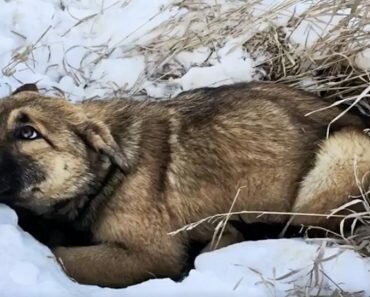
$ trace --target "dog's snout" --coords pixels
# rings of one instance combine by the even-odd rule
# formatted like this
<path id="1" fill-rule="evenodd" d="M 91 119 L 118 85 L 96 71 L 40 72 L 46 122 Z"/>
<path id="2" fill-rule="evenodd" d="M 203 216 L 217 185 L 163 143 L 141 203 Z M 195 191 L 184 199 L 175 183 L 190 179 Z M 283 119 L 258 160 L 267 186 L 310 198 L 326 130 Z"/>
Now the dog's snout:
<path id="1" fill-rule="evenodd" d="M 2 150 L 0 152 L 0 201 L 9 200 L 9 197 L 16 192 L 17 192 L 21 185 L 20 180 L 20 175 L 21 173 L 15 157 L 11 154 L 6 151 Z"/>

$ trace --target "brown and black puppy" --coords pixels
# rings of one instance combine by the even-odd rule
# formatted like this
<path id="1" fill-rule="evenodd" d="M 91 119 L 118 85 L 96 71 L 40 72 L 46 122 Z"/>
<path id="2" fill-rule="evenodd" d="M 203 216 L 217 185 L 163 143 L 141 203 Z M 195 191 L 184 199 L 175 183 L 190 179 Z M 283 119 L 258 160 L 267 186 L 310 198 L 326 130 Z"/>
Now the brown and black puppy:
<path id="1" fill-rule="evenodd" d="M 164 102 L 141 102 L 124 99 L 87 101 L 80 104 L 73 104 L 61 98 L 44 97 L 35 91 L 23 91 L 0 101 L 0 201 L 24 207 L 46 218 L 64 222 L 77 230 L 92 233 L 91 243 L 86 246 L 54 248 L 54 253 L 62 262 L 68 274 L 81 283 L 109 286 L 124 286 L 140 282 L 152 277 L 178 277 L 185 262 L 187 246 L 191 240 L 207 242 L 213 237 L 213 227 L 205 224 L 191 231 L 169 237 L 168 233 L 190 223 L 215 214 L 228 212 L 238 189 L 243 186 L 232 211 L 293 211 L 325 213 L 347 201 L 349 195 L 359 193 L 354 173 L 354 159 L 357 163 L 357 175 L 363 177 L 370 168 L 370 138 L 362 131 L 367 125 L 358 117 L 347 113 L 332 125 L 336 132 L 325 140 L 327 125 L 341 111 L 335 107 L 305 117 L 308 112 L 325 107 L 327 103 L 312 95 L 280 85 L 265 83 L 251 83 L 208 89 L 201 89 L 183 93 L 173 100 Z M 289 218 L 281 216 L 263 216 L 257 220 L 256 215 L 249 215 L 242 218 L 249 222 L 284 222 Z M 330 225 L 329 220 L 312 217 L 297 217 L 294 223 Z M 224 245 L 234 241 L 225 237 Z"/>

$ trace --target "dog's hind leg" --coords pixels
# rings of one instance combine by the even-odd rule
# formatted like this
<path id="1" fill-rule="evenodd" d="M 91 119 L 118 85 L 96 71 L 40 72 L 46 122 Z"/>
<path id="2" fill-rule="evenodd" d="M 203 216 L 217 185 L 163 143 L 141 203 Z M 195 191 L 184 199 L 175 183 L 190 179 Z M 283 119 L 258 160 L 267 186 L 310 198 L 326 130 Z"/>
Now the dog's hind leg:
<path id="1" fill-rule="evenodd" d="M 333 210 L 350 201 L 355 196 L 368 191 L 370 179 L 370 137 L 360 130 L 352 128 L 346 128 L 337 132 L 322 142 L 315 159 L 313 168 L 310 170 L 301 183 L 295 203 L 292 209 L 293 213 L 328 214 Z M 330 218 L 315 216 L 302 216 L 296 215 L 292 222 L 295 226 L 298 224 L 320 226 L 333 229 L 338 228 L 340 218 Z M 356 208 L 361 205 L 357 205 L 353 207 Z"/>

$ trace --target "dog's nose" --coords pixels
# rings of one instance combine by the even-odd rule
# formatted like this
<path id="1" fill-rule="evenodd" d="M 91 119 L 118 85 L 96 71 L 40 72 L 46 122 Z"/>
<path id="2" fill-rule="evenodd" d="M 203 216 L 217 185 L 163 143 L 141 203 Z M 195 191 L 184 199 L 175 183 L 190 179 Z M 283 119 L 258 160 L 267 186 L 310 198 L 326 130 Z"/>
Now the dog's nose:
<path id="1" fill-rule="evenodd" d="M 0 150 L 0 202 L 9 201 L 7 200 L 12 199 L 12 194 L 15 193 L 20 186 L 20 176 L 19 167 L 14 156 L 4 150 Z"/>

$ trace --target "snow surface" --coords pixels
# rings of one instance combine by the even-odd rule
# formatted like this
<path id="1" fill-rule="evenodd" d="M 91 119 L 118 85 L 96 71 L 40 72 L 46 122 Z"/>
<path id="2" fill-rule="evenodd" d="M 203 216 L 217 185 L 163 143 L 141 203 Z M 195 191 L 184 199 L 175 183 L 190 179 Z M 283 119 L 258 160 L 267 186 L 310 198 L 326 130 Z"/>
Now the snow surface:
<path id="1" fill-rule="evenodd" d="M 181 51 L 172 58 L 185 69 L 186 74 L 164 85 L 147 79 L 145 75 L 151 71 L 148 66 L 156 59 L 156 53 L 142 55 L 140 49 L 160 36 L 163 22 L 186 15 L 187 10 L 178 6 L 174 6 L 175 0 L 158 0 L 154 1 L 140 0 L 131 1 L 101 0 L 32 0 L 13 0 L 0 2 L 0 29 L 2 40 L 0 47 L 0 68 L 3 75 L 0 79 L 0 96 L 6 96 L 19 85 L 26 82 L 35 82 L 46 91 L 61 90 L 72 100 L 79 100 L 92 97 L 109 95 L 114 91 L 130 91 L 134 86 L 146 91 L 148 95 L 155 97 L 172 96 L 180 91 L 205 86 L 213 86 L 257 79 L 259 73 L 254 67 L 263 60 L 263 55 L 258 59 L 252 58 L 241 45 L 255 33 L 266 28 L 269 22 L 262 22 L 257 26 L 251 26 L 250 32 L 242 36 L 232 38 L 225 36 L 226 44 L 214 48 L 212 54 L 209 48 L 199 48 Z M 332 28 L 341 18 L 328 16 L 322 18 L 321 22 L 305 20 L 291 35 L 291 39 L 302 46 L 309 46 L 323 34 Z M 286 25 L 291 15 L 303 12 L 307 4 L 287 6 L 283 14 L 277 14 L 274 19 L 267 20 L 281 26 Z M 268 10 L 278 6 L 281 1 L 265 0 L 253 11 L 257 17 Z M 242 5 L 244 1 L 226 1 L 221 10 Z M 361 58 L 361 64 L 370 65 L 369 56 L 364 54 Z M 180 25 L 172 35 L 181 34 L 182 30 Z M 203 1 L 211 3 L 216 1 Z"/>
<path id="2" fill-rule="evenodd" d="M 345 250 L 334 247 L 325 247 L 318 244 L 311 244 L 298 239 L 287 239 L 246 242 L 234 245 L 209 253 L 202 254 L 196 259 L 195 268 L 183 281 L 177 283 L 169 279 L 155 279 L 123 289 L 112 289 L 81 285 L 74 282 L 65 275 L 48 248 L 42 245 L 17 226 L 17 218 L 15 212 L 2 204 L 0 211 L 0 297 L 11 297 L 47 297 L 58 296 L 62 297 L 73 296 L 109 297 L 122 296 L 215 296 L 240 296 L 263 297 L 270 296 L 283 297 L 290 293 L 307 291 L 313 294 L 320 288 L 322 294 L 330 294 L 338 285 L 341 290 L 352 292 L 364 291 L 370 295 L 370 259 L 363 259 L 351 250 Z M 306 276 L 311 274 L 317 258 L 323 259 L 318 268 L 320 272 L 311 280 Z M 317 282 L 318 286 L 313 285 Z"/>
<path id="3" fill-rule="evenodd" d="M 147 77 L 148 68 L 157 58 L 155 53 L 139 51 L 160 36 L 163 22 L 184 16 L 188 13 L 186 6 L 174 6 L 175 0 L 130 0 L 0 0 L 0 70 L 0 97 L 5 96 L 23 83 L 37 82 L 45 94 L 63 92 L 70 100 L 79 100 L 96 96 L 107 96 L 113 92 L 130 92 L 143 89 L 151 96 L 160 98 L 172 96 L 180 91 L 205 86 L 214 86 L 258 79 L 260 74 L 256 67 L 265 57 L 254 58 L 241 46 L 247 39 L 265 28 L 269 21 L 284 27 L 293 13 L 301 13 L 307 8 L 307 4 L 293 5 L 285 8 L 285 13 L 251 27 L 251 31 L 242 36 L 225 36 L 225 44 L 216 45 L 212 50 L 206 46 L 178 51 L 171 61 L 178 64 L 184 71 L 179 77 L 163 82 L 153 81 Z M 0 297 L 17 296 L 53 297 L 84 296 L 102 297 L 121 296 L 247 296 L 251 297 L 268 296 L 296 296 L 295 292 L 307 290 L 313 292 L 319 287 L 330 290 L 339 288 L 350 292 L 363 291 L 370 296 L 370 262 L 351 251 L 332 247 L 320 248 L 321 244 L 310 244 L 301 240 L 272 240 L 242 243 L 199 256 L 196 260 L 196 267 L 182 282 L 176 283 L 168 279 L 151 280 L 125 289 L 111 289 L 80 285 L 72 281 L 65 275 L 48 248 L 38 242 L 18 227 L 16 214 L 8 207 L 0 205 Z M 341 19 L 328 17 L 320 23 L 313 19 L 314 24 L 304 21 L 290 37 L 301 46 L 308 47 Z M 245 5 L 245 1 L 206 0 L 198 2 L 213 4 L 222 2 L 221 11 Z M 367 50 L 359 54 L 355 62 L 364 69 L 370 69 L 370 54 Z M 279 5 L 279 1 L 263 0 L 254 13 L 259 16 L 275 5 Z M 310 280 L 310 273 L 317 257 L 329 259 L 317 267 L 321 272 Z M 185 24 L 171 33 L 180 36 L 187 24 Z M 325 21 L 331 21 L 330 25 L 325 26 Z"/>

